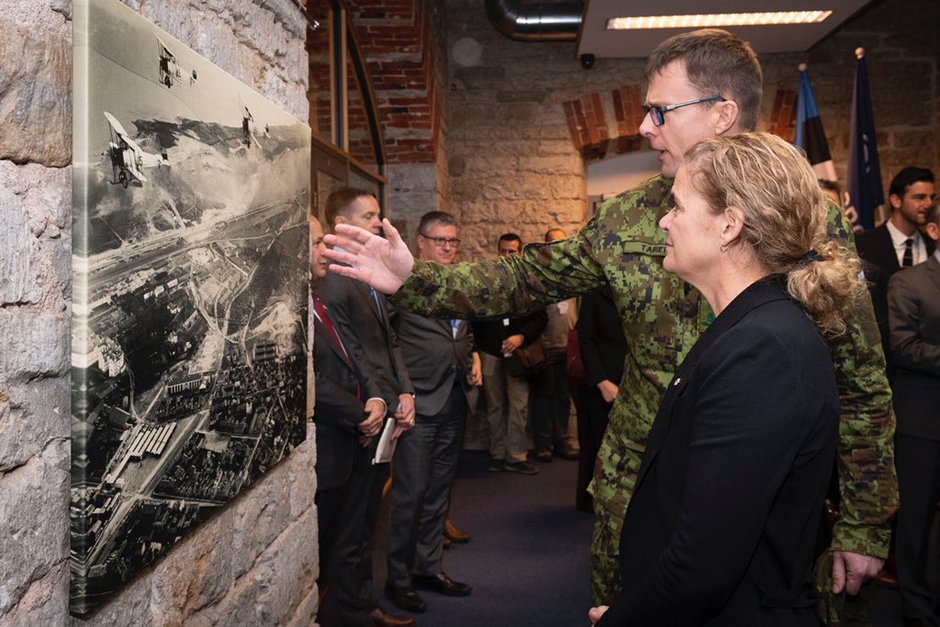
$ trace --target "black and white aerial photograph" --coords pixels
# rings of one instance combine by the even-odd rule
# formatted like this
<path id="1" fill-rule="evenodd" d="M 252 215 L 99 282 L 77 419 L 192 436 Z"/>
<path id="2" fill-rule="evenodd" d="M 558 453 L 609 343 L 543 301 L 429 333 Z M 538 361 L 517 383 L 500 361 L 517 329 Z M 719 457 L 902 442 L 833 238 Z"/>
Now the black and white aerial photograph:
<path id="1" fill-rule="evenodd" d="M 308 294 L 309 127 L 115 0 L 76 0 L 74 4 L 74 120 L 72 388 L 71 569 L 70 612 L 85 616 L 201 522 L 247 488 L 305 438 L 305 346 Z"/>

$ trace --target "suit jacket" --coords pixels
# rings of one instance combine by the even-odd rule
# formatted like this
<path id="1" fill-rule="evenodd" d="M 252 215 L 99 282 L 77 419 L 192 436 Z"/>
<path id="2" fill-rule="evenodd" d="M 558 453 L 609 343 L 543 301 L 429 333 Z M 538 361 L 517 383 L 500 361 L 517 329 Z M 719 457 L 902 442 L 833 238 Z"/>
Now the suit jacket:
<path id="1" fill-rule="evenodd" d="M 901 269 L 886 222 L 878 227 L 860 232 L 855 235 L 856 245 L 860 257 L 884 270 L 890 276 Z M 923 240 L 928 254 L 932 253 L 934 247 L 930 239 L 918 232 L 915 236 Z"/>
<path id="2" fill-rule="evenodd" d="M 745 290 L 716 318 L 680 365 L 662 401 L 649 438 L 634 493 L 625 517 L 620 549 L 623 592 L 607 612 L 599 625 L 817 625 L 811 572 L 817 524 L 836 455 L 839 402 L 833 366 L 826 343 L 800 307 L 789 298 L 779 280 L 772 278 L 757 282 Z"/>
<path id="3" fill-rule="evenodd" d="M 893 381 L 895 368 L 891 352 L 889 339 L 887 295 L 888 283 L 892 275 L 901 269 L 886 222 L 878 227 L 857 233 L 855 237 L 858 254 L 862 261 L 866 279 L 869 283 L 869 290 L 872 298 L 876 319 L 882 339 L 882 347 L 885 354 L 886 364 L 889 380 Z M 932 242 L 919 232 L 915 237 L 919 237 L 924 241 L 927 253 L 931 254 L 933 250 Z"/>
<path id="4" fill-rule="evenodd" d="M 893 399 L 899 433 L 940 440 L 940 263 L 933 254 L 926 262 L 899 272 L 891 277 L 888 287 L 888 299 L 890 342 L 896 369 Z"/>
<path id="5" fill-rule="evenodd" d="M 627 345 L 620 315 L 608 292 L 595 291 L 582 296 L 577 326 L 578 338 L 587 385 L 593 387 L 605 379 L 619 385 L 622 378 Z"/>
<path id="6" fill-rule="evenodd" d="M 472 362 L 471 354 L 474 349 L 472 333 L 468 322 L 460 320 L 455 335 L 449 319 L 435 319 L 404 311 L 396 311 L 393 315 L 393 325 L 398 337 L 400 347 L 416 396 L 416 413 L 431 417 L 442 409 L 450 394 L 455 381 L 459 381 L 466 393 L 470 388 L 468 377 Z"/>
<path id="7" fill-rule="evenodd" d="M 382 395 L 369 366 L 358 367 L 355 362 L 347 361 L 342 349 L 334 340 L 321 321 L 314 317 L 314 346 L 315 392 L 316 402 L 314 420 L 317 425 L 317 463 L 318 489 L 329 489 L 339 487 L 347 482 L 353 470 L 353 461 L 358 445 L 358 424 L 364 417 L 364 404 L 367 399 Z"/>
<path id="8" fill-rule="evenodd" d="M 415 393 L 399 348 L 397 338 L 390 324 L 388 306 L 383 295 L 378 293 L 378 305 L 367 284 L 329 272 L 318 287 L 318 296 L 329 307 L 332 321 L 338 327 L 355 363 L 368 362 L 377 377 L 377 383 L 382 391 L 382 397 L 392 412 L 397 406 L 400 393 Z"/>

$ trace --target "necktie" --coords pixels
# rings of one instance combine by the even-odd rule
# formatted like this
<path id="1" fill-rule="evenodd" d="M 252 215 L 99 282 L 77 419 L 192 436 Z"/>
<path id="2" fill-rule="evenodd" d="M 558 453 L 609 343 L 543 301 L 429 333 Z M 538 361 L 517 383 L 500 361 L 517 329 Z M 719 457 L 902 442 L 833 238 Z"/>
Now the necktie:
<path id="1" fill-rule="evenodd" d="M 378 294 L 374 288 L 370 288 L 370 293 L 375 303 L 379 319 L 382 320 L 384 319 L 382 306 L 381 306 Z"/>
<path id="2" fill-rule="evenodd" d="M 349 367 L 355 370 L 343 343 L 341 341 L 335 328 L 330 319 L 326 309 L 322 303 L 318 298 L 314 297 L 313 300 L 314 314 L 324 326 L 334 343 L 339 346 L 344 359 Z M 361 387 L 357 376 L 357 397 L 361 398 Z"/>
<path id="3" fill-rule="evenodd" d="M 909 238 L 905 240 L 905 246 L 902 263 L 902 267 L 911 267 L 913 264 L 913 239 Z"/>

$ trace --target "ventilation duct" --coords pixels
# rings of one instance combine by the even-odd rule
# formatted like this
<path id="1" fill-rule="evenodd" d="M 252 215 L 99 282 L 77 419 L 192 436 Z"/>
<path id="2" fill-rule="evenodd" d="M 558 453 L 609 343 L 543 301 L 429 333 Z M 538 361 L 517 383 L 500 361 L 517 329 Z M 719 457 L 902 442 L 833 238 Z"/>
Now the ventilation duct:
<path id="1" fill-rule="evenodd" d="M 491 21 L 499 32 L 509 38 L 520 41 L 576 41 L 582 21 L 584 5 L 583 1 L 555 3 L 545 2 L 526 2 L 522 0 L 486 0 L 487 12 Z"/>

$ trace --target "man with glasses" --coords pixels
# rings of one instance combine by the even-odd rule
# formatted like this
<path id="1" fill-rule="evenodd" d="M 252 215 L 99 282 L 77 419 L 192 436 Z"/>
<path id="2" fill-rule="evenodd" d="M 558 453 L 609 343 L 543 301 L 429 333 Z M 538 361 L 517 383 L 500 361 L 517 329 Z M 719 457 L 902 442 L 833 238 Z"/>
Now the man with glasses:
<path id="1" fill-rule="evenodd" d="M 467 396 L 482 380 L 479 355 L 475 351 L 469 325 L 465 320 L 431 318 L 408 312 L 395 311 L 391 317 L 415 392 L 416 422 L 412 432 L 399 442 L 394 458 L 394 473 L 391 492 L 392 501 L 388 535 L 386 596 L 399 608 L 414 612 L 425 612 L 426 604 L 414 588 L 428 589 L 449 596 L 466 596 L 472 592 L 469 585 L 451 579 L 442 568 L 444 524 L 464 433 L 468 403 Z M 450 214 L 433 210 L 421 217 L 417 237 L 418 259 L 445 265 L 454 263 L 460 241 L 456 222 Z"/>
<path id="2" fill-rule="evenodd" d="M 592 550 L 592 589 L 596 603 L 610 602 L 619 593 L 618 550 L 622 523 L 634 486 L 648 433 L 664 391 L 679 364 L 714 316 L 699 292 L 662 268 L 666 237 L 656 224 L 671 208 L 672 180 L 687 149 L 701 139 L 753 130 L 757 124 L 762 93 L 762 74 L 755 54 L 748 44 L 723 30 L 705 29 L 676 35 L 656 47 L 646 65 L 648 114 L 639 129 L 659 155 L 662 174 L 606 202 L 579 233 L 561 242 L 528 246 L 521 256 L 449 270 L 414 262 L 390 225 L 385 226 L 388 241 L 360 232 L 346 234 L 357 242 L 356 255 L 330 255 L 333 259 L 361 264 L 358 271 L 340 270 L 367 279 L 390 294 L 401 288 L 394 298 L 401 307 L 435 315 L 497 316 L 525 311 L 609 284 L 630 347 L 591 486 L 597 515 Z M 834 529 L 833 592 L 857 592 L 861 582 L 879 572 L 888 548 L 888 521 L 897 506 L 897 482 L 893 466 L 893 419 L 883 357 L 870 303 L 864 301 L 847 324 L 847 334 L 831 343 L 841 401 L 839 474 L 842 518 Z M 829 205 L 829 234 L 853 248 L 849 226 L 836 205 Z"/>

